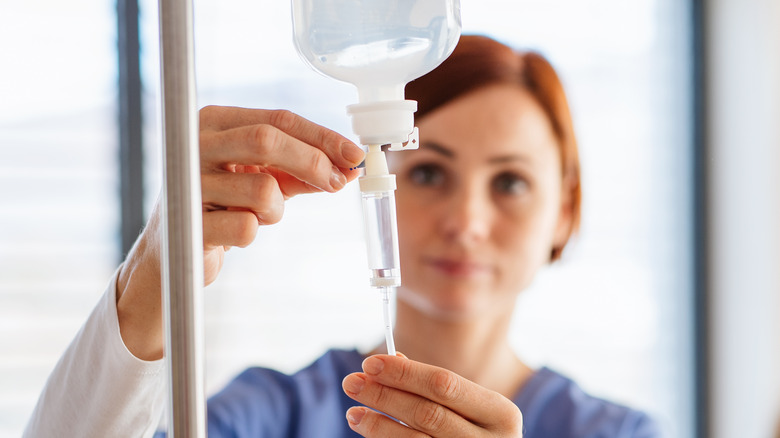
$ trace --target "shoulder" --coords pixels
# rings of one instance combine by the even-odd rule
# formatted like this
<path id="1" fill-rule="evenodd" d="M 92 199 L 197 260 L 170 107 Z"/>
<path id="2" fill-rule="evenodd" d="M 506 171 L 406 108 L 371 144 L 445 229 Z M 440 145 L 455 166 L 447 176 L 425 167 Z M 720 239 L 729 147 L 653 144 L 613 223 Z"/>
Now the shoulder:
<path id="1" fill-rule="evenodd" d="M 341 380 L 349 373 L 359 369 L 363 357 L 355 350 L 329 350 L 308 366 L 293 374 L 287 374 L 264 367 L 251 367 L 241 373 L 222 390 L 208 400 L 208 420 L 210 432 L 214 430 L 247 431 L 254 436 L 285 436 L 289 427 L 305 428 L 305 419 L 298 418 L 301 412 L 305 412 L 314 419 L 321 419 L 326 412 L 340 408 L 341 388 Z M 263 433 L 256 433 L 262 429 Z"/>
<path id="2" fill-rule="evenodd" d="M 529 380 L 515 399 L 523 414 L 527 438 L 542 437 L 566 438 L 571 437 L 583 438 L 590 437 L 631 438 L 659 437 L 660 433 L 656 424 L 648 415 L 640 411 L 587 394 L 572 380 L 547 368 L 542 368 Z"/>

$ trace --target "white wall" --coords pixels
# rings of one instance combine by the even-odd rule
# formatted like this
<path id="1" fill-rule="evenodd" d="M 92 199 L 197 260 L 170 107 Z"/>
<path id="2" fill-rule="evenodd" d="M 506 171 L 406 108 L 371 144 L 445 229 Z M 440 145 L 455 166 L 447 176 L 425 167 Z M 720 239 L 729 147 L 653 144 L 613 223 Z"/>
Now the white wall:
<path id="1" fill-rule="evenodd" d="M 771 437 L 780 414 L 780 258 L 780 107 L 780 3 L 775 0 L 713 0 L 707 4 L 709 103 L 708 131 L 710 152 L 707 164 L 710 175 L 710 242 L 711 250 L 710 283 L 712 349 L 711 354 L 711 429 L 713 437 Z"/>

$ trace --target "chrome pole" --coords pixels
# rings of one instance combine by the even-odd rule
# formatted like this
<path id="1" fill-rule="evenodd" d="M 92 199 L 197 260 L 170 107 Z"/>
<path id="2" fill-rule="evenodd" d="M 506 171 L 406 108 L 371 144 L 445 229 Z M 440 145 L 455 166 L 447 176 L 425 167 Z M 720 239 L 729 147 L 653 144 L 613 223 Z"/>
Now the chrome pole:
<path id="1" fill-rule="evenodd" d="M 202 306 L 203 272 L 202 218 L 197 117 L 193 50 L 193 15 L 192 0 L 159 0 L 159 13 L 161 50 L 163 135 L 164 139 L 164 179 L 163 202 L 164 207 L 162 262 L 165 332 L 165 355 L 169 376 L 169 436 L 201 438 L 205 437 L 205 407 Z"/>

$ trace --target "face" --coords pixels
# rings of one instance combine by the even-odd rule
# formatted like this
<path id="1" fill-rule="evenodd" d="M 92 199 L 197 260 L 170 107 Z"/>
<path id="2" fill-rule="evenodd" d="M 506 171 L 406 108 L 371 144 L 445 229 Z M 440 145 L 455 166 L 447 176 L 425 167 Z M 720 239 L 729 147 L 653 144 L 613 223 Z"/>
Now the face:
<path id="1" fill-rule="evenodd" d="M 568 226 L 567 201 L 562 195 L 561 161 L 558 146 L 549 121 L 541 108 L 527 91 L 513 85 L 491 85 L 466 94 L 418 120 L 421 144 L 419 150 L 387 153 L 391 172 L 397 174 L 398 188 L 396 192 L 403 286 L 397 291 L 400 300 L 434 317 L 460 319 L 512 311 L 516 295 L 530 284 L 536 272 L 549 261 L 552 248 L 565 242 Z"/>

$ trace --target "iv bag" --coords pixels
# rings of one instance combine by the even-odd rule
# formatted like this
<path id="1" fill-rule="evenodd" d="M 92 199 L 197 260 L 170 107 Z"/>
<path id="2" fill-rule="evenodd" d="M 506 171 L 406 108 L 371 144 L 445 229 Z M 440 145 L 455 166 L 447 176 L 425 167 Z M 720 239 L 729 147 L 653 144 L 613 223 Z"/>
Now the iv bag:
<path id="1" fill-rule="evenodd" d="M 403 91 L 406 84 L 432 70 L 451 54 L 459 38 L 461 29 L 459 0 L 292 0 L 294 39 L 298 51 L 305 61 L 316 70 L 330 77 L 357 85 L 360 103 L 404 99 Z"/>

